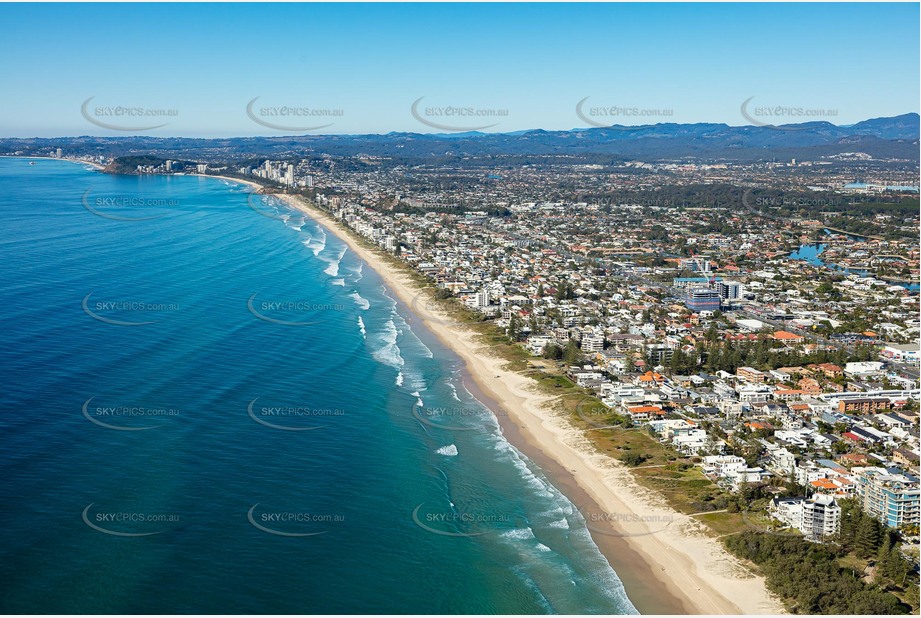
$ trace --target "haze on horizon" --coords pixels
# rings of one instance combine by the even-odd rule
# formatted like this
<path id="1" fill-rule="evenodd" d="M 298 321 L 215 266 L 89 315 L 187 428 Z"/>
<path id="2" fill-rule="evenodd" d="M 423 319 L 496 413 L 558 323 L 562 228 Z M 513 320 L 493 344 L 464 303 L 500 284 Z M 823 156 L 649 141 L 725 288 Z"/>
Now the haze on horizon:
<path id="1" fill-rule="evenodd" d="M 531 129 L 562 130 L 594 126 L 708 122 L 748 125 L 755 110 L 782 109 L 780 117 L 758 116 L 756 120 L 781 123 L 825 121 L 838 125 L 919 111 L 918 4 L 605 4 L 471 4 L 368 5 L 364 4 L 98 5 L 1 5 L 0 18 L 6 27 L 0 50 L 5 59 L 0 76 L 17 93 L 0 101 L 0 135 L 8 137 L 123 136 L 132 135 L 210 137 L 407 132 L 442 133 L 464 130 L 510 132 Z M 120 110 L 143 108 L 145 116 L 126 117 Z"/>

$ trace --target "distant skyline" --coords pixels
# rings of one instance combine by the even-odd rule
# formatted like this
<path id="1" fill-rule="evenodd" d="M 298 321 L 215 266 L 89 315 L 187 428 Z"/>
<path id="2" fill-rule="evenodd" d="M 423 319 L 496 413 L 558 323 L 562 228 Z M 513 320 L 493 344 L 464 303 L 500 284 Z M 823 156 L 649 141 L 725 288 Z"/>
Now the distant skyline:
<path id="1" fill-rule="evenodd" d="M 739 125 L 827 121 L 837 125 L 919 111 L 919 6 L 915 3 L 818 4 L 129 4 L 2 4 L 0 12 L 5 34 L 0 39 L 0 77 L 8 94 L 0 100 L 0 136 L 25 137 L 150 135 L 155 136 L 220 137 L 257 135 L 386 133 L 393 131 L 436 133 L 475 129 L 504 132 L 534 129 L 561 130 L 602 125 L 711 122 Z"/>

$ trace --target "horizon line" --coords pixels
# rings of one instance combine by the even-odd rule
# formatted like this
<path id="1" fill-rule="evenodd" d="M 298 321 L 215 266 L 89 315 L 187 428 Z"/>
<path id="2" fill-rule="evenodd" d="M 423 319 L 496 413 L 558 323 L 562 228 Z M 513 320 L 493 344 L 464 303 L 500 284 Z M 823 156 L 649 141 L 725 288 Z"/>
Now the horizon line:
<path id="1" fill-rule="evenodd" d="M 393 130 L 382 132 L 348 133 L 297 133 L 270 135 L 261 134 L 216 136 L 168 135 L 161 136 L 141 133 L 129 135 L 105 135 L 87 134 L 59 135 L 50 137 L 30 136 L 21 137 L 11 136 L 0 136 L 3 140 L 39 140 L 93 138 L 101 139 L 118 138 L 191 139 L 209 140 L 214 139 L 290 138 L 315 137 L 385 137 L 393 135 L 406 135 L 430 137 L 497 136 L 523 134 L 535 132 L 558 133 L 582 132 L 615 129 L 629 131 L 666 126 L 721 125 L 730 128 L 775 129 L 786 127 L 802 127 L 807 129 L 812 127 L 827 126 L 838 128 L 849 128 L 861 123 L 876 120 L 899 118 L 905 116 L 921 116 L 920 112 L 911 111 L 891 116 L 878 116 L 856 121 L 848 124 L 835 124 L 825 120 L 816 120 L 799 123 L 767 124 L 746 124 L 734 125 L 724 122 L 663 122 L 633 125 L 613 124 L 605 126 L 575 127 L 568 129 L 545 129 L 539 127 L 506 131 L 486 131 L 476 130 L 429 132 L 403 131 Z"/>

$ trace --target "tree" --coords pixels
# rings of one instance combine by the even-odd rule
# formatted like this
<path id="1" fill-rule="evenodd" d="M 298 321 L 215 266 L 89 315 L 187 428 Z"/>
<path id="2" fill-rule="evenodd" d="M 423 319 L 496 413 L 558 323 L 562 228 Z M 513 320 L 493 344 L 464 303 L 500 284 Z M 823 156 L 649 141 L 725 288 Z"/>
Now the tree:
<path id="1" fill-rule="evenodd" d="M 919 587 L 917 582 L 912 581 L 905 587 L 905 597 L 912 605 L 913 609 L 916 614 L 921 604 L 921 592 L 919 592 Z"/>
<path id="2" fill-rule="evenodd" d="M 707 341 L 712 344 L 717 342 L 719 338 L 719 333 L 715 323 L 711 322 L 709 326 L 705 336 Z"/>
<path id="3" fill-rule="evenodd" d="M 569 340 L 563 354 L 563 359 L 566 364 L 571 365 L 576 365 L 581 363 L 583 357 L 581 351 L 573 340 Z"/>
<path id="4" fill-rule="evenodd" d="M 544 346 L 542 356 L 547 359 L 556 360 L 561 360 L 564 355 L 564 351 L 562 347 L 558 345 L 554 344 L 549 344 Z"/>
<path id="5" fill-rule="evenodd" d="M 905 614 L 907 609 L 895 596 L 882 590 L 877 586 L 866 584 L 849 569 L 838 565 L 835 552 L 827 545 L 811 543 L 799 537 L 773 535 L 748 530 L 728 537 L 724 541 L 727 548 L 736 555 L 752 561 L 761 567 L 766 577 L 769 588 L 784 597 L 795 606 L 796 613 L 820 614 Z"/>
<path id="6" fill-rule="evenodd" d="M 511 315 L 507 332 L 509 339 L 513 341 L 518 341 L 520 337 L 521 333 L 521 321 L 517 314 L 513 312 Z"/>
<path id="7" fill-rule="evenodd" d="M 855 500 L 851 499 L 840 500 L 841 511 L 841 515 L 838 536 L 838 541 L 845 550 L 852 550 L 856 534 L 857 526 L 863 514 Z"/>
<path id="8" fill-rule="evenodd" d="M 683 368 L 686 364 L 685 354 L 680 346 L 674 350 L 668 364 L 669 373 L 672 374 L 681 373 Z"/>
<path id="9" fill-rule="evenodd" d="M 876 564 L 875 581 L 880 582 L 885 577 L 890 576 L 886 572 L 886 567 L 892 547 L 892 545 L 889 534 L 883 534 L 883 541 L 878 550 Z"/>
<path id="10" fill-rule="evenodd" d="M 857 524 L 854 540 L 854 550 L 858 557 L 863 558 L 868 558 L 876 552 L 880 542 L 881 525 L 877 520 L 871 517 L 863 516 Z"/>
<path id="11" fill-rule="evenodd" d="M 625 371 L 627 373 L 632 373 L 635 368 L 635 359 L 634 352 L 630 351 L 626 353 L 624 361 Z"/>
<path id="12" fill-rule="evenodd" d="M 627 453 L 621 457 L 621 461 L 630 466 L 637 466 L 641 464 L 647 460 L 648 456 L 643 454 L 635 453 Z"/>
<path id="13" fill-rule="evenodd" d="M 890 544 L 887 552 L 877 564 L 885 576 L 899 586 L 904 585 L 905 580 L 909 572 L 909 565 L 906 559 L 902 556 L 899 543 L 895 542 Z"/>

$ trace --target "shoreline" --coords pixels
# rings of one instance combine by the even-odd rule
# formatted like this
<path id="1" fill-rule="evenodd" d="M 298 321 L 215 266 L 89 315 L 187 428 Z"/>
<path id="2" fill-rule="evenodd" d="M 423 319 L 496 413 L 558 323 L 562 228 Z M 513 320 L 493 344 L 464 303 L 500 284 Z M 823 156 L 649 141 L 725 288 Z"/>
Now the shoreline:
<path id="1" fill-rule="evenodd" d="M 264 186 L 256 182 L 248 180 L 219 175 L 194 173 L 190 173 L 184 175 L 189 176 L 203 178 L 210 178 L 219 179 L 248 186 L 257 190 L 256 192 L 262 194 Z"/>
<path id="2" fill-rule="evenodd" d="M 377 252 L 359 243 L 357 234 L 300 196 L 280 193 L 273 195 L 314 220 L 342 241 L 374 270 L 409 311 L 409 320 L 417 320 L 464 362 L 464 383 L 473 396 L 494 411 L 505 438 L 535 463 L 551 481 L 593 525 L 587 526 L 594 542 L 624 586 L 628 598 L 640 614 L 756 614 L 787 614 L 781 602 L 766 589 L 763 577 L 755 575 L 711 536 L 700 522 L 669 507 L 661 497 L 638 485 L 627 467 L 597 451 L 580 429 L 572 425 L 564 413 L 546 406 L 554 397 L 537 392 L 530 378 L 504 368 L 507 360 L 489 355 L 485 346 L 476 341 L 477 335 L 420 300 L 428 298 L 406 273 L 382 259 Z M 262 184 L 224 176 L 202 175 L 242 184 L 261 190 Z"/>
<path id="3" fill-rule="evenodd" d="M 660 579 L 641 555 L 628 544 L 625 537 L 617 535 L 617 528 L 612 526 L 608 533 L 597 530 L 604 524 L 595 524 L 595 528 L 588 528 L 591 538 L 620 581 L 628 599 L 641 615 L 678 615 L 696 613 L 690 602 L 656 586 Z M 578 482 L 573 471 L 566 469 L 564 465 L 545 452 L 525 425 L 520 425 L 510 417 L 504 406 L 480 389 L 475 376 L 471 374 L 465 362 L 462 375 L 464 385 L 473 397 L 488 407 L 495 415 L 505 439 L 535 464 L 561 493 L 573 504 L 584 518 L 593 514 L 603 517 L 605 512 L 601 506 Z"/>
<path id="4" fill-rule="evenodd" d="M 475 387 L 471 394 L 505 413 L 496 415 L 507 438 L 537 464 L 582 513 L 606 515 L 604 525 L 589 526 L 593 539 L 621 580 L 633 605 L 643 614 L 683 613 L 702 614 L 786 614 L 783 605 L 766 590 L 763 577 L 755 576 L 705 532 L 704 526 L 689 516 L 676 512 L 650 491 L 639 486 L 625 466 L 598 452 L 563 413 L 548 410 L 546 405 L 553 397 L 535 392 L 529 378 L 503 368 L 507 361 L 485 354 L 484 346 L 475 341 L 476 334 L 454 325 L 427 304 L 417 302 L 421 290 L 403 272 L 380 259 L 374 252 L 359 244 L 347 228 L 296 195 L 275 194 L 292 207 L 304 213 L 345 242 L 349 248 L 370 265 L 424 326 L 465 362 L 467 375 Z"/>
<path id="5" fill-rule="evenodd" d="M 53 157 L 41 155 L 29 156 L 31 155 L 0 155 L 0 157 L 7 158 L 34 159 L 38 159 L 58 161 L 65 161 L 73 163 L 90 165 L 97 170 L 101 171 L 105 169 L 105 167 L 98 163 L 91 161 L 62 157 Z"/>

